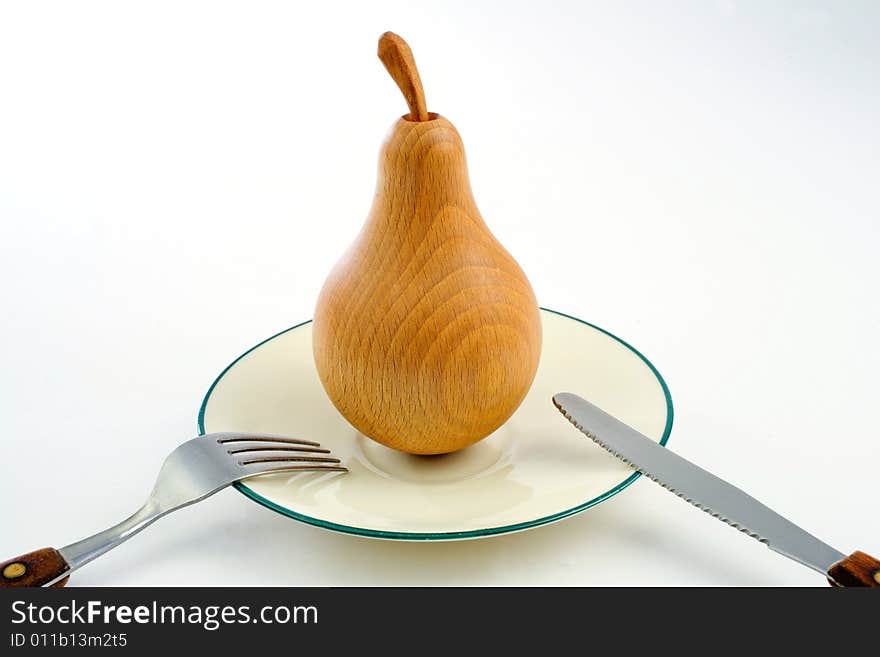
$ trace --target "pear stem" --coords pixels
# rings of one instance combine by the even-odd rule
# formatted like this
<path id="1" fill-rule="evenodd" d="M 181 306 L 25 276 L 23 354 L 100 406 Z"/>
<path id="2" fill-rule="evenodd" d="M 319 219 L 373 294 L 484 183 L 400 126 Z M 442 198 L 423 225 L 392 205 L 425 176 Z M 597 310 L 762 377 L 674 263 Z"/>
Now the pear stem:
<path id="1" fill-rule="evenodd" d="M 379 39 L 378 48 L 378 56 L 401 91 L 409 107 L 411 120 L 422 122 L 430 120 L 426 107 L 424 92 L 417 67 L 411 50 L 406 41 L 397 35 L 389 31 L 384 33 Z"/>

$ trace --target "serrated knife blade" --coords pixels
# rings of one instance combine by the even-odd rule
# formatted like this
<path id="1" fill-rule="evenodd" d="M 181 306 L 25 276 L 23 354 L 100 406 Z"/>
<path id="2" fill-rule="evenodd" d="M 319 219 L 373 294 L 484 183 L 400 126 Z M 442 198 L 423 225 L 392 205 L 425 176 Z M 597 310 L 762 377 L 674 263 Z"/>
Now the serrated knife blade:
<path id="1" fill-rule="evenodd" d="M 601 446 L 634 468 L 692 504 L 764 543 L 773 550 L 823 574 L 830 578 L 832 567 L 864 553 L 856 553 L 848 557 L 794 524 L 743 491 L 667 449 L 586 400 L 572 393 L 559 393 L 553 396 L 553 403 L 574 426 Z M 875 560 L 868 567 L 866 586 L 880 584 L 880 562 Z M 841 584 L 843 577 L 837 575 L 832 583 Z"/>

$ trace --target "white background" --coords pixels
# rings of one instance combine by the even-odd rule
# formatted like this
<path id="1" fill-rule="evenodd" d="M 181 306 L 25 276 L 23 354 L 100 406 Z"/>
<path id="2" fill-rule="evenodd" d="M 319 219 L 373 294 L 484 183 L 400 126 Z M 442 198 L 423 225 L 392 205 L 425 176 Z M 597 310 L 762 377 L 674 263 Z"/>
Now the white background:
<path id="1" fill-rule="evenodd" d="M 120 520 L 140 505 L 166 452 L 194 434 L 197 408 L 210 382 L 234 356 L 277 331 L 309 317 L 324 276 L 358 230 L 370 205 L 379 144 L 405 104 L 374 54 L 378 34 L 392 28 L 411 43 L 419 63 L 430 109 L 450 117 L 464 137 L 476 199 L 489 226 L 528 272 L 541 304 L 592 321 L 634 344 L 660 369 L 671 389 L 677 413 L 670 447 L 736 483 L 837 547 L 880 553 L 877 503 L 880 282 L 878 195 L 880 179 L 880 48 L 876 2 L 728 2 L 558 3 L 353 3 L 33 2 L 0 4 L 0 389 L 4 558 L 48 544 L 58 547 Z M 78 585 L 346 584 L 823 585 L 825 581 L 643 479 L 606 503 L 556 525 L 487 540 L 447 544 L 395 544 L 329 533 L 285 519 L 229 490 L 170 517 L 76 575 Z"/>

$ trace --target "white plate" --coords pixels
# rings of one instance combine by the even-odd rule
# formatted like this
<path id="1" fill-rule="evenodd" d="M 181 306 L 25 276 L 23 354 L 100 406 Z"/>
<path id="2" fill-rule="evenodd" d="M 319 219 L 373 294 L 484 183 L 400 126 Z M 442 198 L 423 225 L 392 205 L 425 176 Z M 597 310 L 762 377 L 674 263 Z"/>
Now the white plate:
<path id="1" fill-rule="evenodd" d="M 200 432 L 247 431 L 281 434 L 317 440 L 350 468 L 349 474 L 311 473 L 265 475 L 236 486 L 244 495 L 288 517 L 331 530 L 378 538 L 406 540 L 450 540 L 475 538 L 528 529 L 576 514 L 618 493 L 640 476 L 574 429 L 552 404 L 551 395 L 564 391 L 577 393 L 664 445 L 672 428 L 673 408 L 668 389 L 657 370 L 633 347 L 596 326 L 554 311 L 542 310 L 544 348 L 535 381 L 526 399 L 509 421 L 489 437 L 460 452 L 439 456 L 414 456 L 391 450 L 363 436 L 338 413 L 324 393 L 312 359 L 310 322 L 297 325 L 255 346 L 228 366 L 209 389 L 199 413 Z"/>

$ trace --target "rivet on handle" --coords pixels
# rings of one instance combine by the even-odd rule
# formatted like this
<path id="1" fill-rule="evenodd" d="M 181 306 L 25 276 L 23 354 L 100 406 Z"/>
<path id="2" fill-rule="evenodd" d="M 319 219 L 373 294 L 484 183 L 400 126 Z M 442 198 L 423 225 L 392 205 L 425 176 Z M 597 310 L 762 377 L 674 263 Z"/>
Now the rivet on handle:
<path id="1" fill-rule="evenodd" d="M 25 564 L 21 562 L 14 562 L 7 565 L 2 572 L 3 577 L 9 580 L 20 578 L 27 572 L 27 568 Z"/>

